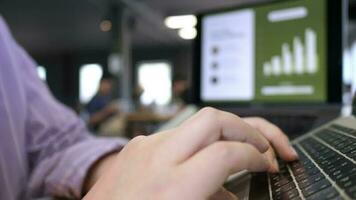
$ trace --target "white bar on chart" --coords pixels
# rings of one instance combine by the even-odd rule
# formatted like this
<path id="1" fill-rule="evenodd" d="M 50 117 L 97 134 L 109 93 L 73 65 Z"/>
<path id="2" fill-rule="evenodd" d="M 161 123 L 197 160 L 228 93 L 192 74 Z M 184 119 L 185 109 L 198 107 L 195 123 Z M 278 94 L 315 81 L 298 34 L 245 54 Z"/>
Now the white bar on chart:
<path id="1" fill-rule="evenodd" d="M 305 32 L 305 36 L 306 54 L 306 71 L 311 74 L 312 74 L 316 73 L 318 69 L 317 68 L 317 36 L 315 32 L 312 29 L 308 28 L 307 28 Z"/>
<path id="2" fill-rule="evenodd" d="M 271 64 L 267 62 L 265 64 L 264 62 L 263 69 L 264 76 L 271 76 L 272 71 L 271 70 Z"/>
<path id="3" fill-rule="evenodd" d="M 272 57 L 271 64 L 272 62 L 272 69 L 273 75 L 277 76 L 281 75 L 282 71 L 281 64 L 281 58 L 279 56 L 276 56 Z"/>
<path id="4" fill-rule="evenodd" d="M 269 13 L 268 14 L 268 20 L 271 22 L 277 22 L 290 20 L 294 20 L 304 18 L 308 15 L 308 10 L 304 7 L 294 7 L 296 8 L 291 8 L 280 10 L 273 11 Z"/>
<path id="5" fill-rule="evenodd" d="M 289 45 L 285 43 L 285 44 L 282 45 L 282 50 L 283 66 L 283 70 L 284 74 L 290 75 L 291 73 L 292 75 L 292 57 Z"/>
<path id="6" fill-rule="evenodd" d="M 298 74 L 303 74 L 304 72 L 304 63 L 303 48 L 302 43 L 299 37 L 295 37 L 294 40 L 294 71 Z"/>
<path id="7" fill-rule="evenodd" d="M 265 96 L 285 95 L 309 95 L 314 94 L 314 87 L 309 85 L 304 85 L 300 86 L 266 86 L 262 87 L 261 93 Z"/>

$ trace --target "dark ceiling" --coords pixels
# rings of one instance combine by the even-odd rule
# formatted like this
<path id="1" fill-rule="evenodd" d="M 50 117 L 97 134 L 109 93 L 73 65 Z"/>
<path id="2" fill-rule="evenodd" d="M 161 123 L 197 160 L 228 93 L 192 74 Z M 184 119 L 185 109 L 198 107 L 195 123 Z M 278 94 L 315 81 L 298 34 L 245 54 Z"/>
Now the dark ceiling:
<path id="1" fill-rule="evenodd" d="M 99 28 L 100 21 L 107 15 L 110 6 L 114 2 L 107 0 L 62 0 L 58 1 L 50 0 L 22 1 L 24 0 L 0 0 L 0 12 L 7 21 L 17 40 L 31 52 L 39 53 L 53 51 L 73 50 L 84 49 L 106 49 L 110 48 L 110 33 L 101 32 Z M 144 47 L 156 45 L 161 46 L 183 45 L 190 43 L 180 39 L 174 31 L 169 30 L 164 27 L 163 22 L 164 17 L 168 15 L 195 13 L 202 10 L 225 6 L 236 5 L 249 0 L 181 0 L 177 1 L 169 0 L 128 0 L 129 4 L 134 3 L 140 7 L 131 7 L 132 16 L 135 16 L 135 24 L 132 36 L 132 40 L 135 47 Z"/>
<path id="2" fill-rule="evenodd" d="M 55 0 L 38 0 L 34 1 L 14 0 L 0 0 L 0 12 L 7 21 L 17 40 L 31 52 L 35 53 L 39 53 L 55 51 L 90 49 L 105 50 L 111 47 L 110 33 L 101 32 L 99 28 L 100 21 L 107 15 L 110 5 L 121 0 Z M 174 31 L 169 30 L 164 27 L 163 22 L 164 17 L 170 15 L 197 13 L 203 10 L 236 5 L 248 2 L 264 1 L 262 0 L 182 0 L 177 1 L 173 0 L 122 0 L 131 5 L 130 9 L 135 19 L 135 24 L 132 35 L 132 39 L 134 47 L 166 46 L 173 46 L 190 44 L 189 42 L 181 40 Z M 356 1 L 352 0 L 353 4 L 356 5 Z M 355 6 L 353 6 L 351 10 L 355 10 Z"/>

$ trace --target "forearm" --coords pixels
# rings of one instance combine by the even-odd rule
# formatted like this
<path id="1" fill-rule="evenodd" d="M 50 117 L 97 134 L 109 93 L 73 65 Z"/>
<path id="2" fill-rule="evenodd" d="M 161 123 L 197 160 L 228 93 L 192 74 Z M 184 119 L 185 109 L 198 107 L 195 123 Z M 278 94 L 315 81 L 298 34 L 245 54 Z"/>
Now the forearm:
<path id="1" fill-rule="evenodd" d="M 100 111 L 95 113 L 90 117 L 89 122 L 89 126 L 92 127 L 93 127 L 105 120 L 110 114 L 107 112 L 106 112 L 103 110 L 104 111 Z"/>

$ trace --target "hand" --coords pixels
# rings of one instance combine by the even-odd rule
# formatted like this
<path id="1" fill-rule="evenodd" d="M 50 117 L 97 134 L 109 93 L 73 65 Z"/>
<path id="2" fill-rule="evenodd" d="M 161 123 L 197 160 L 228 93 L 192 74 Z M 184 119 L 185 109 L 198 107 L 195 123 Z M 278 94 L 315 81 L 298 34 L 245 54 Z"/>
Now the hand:
<path id="1" fill-rule="evenodd" d="M 103 111 L 108 115 L 109 115 L 119 112 L 119 108 L 116 102 L 114 102 L 109 104 L 105 107 L 104 107 Z"/>
<path id="2" fill-rule="evenodd" d="M 292 155 L 288 140 L 280 140 L 274 137 L 268 138 L 257 129 L 267 125 L 271 129 L 270 123 L 259 122 L 255 129 L 250 124 L 252 120 L 244 120 L 232 114 L 211 108 L 205 108 L 177 128 L 147 137 L 141 136 L 134 138 L 119 154 L 109 170 L 99 180 L 84 199 L 126 200 L 145 199 L 179 199 L 192 200 L 207 199 L 217 192 L 229 175 L 243 170 L 256 171 L 264 171 L 272 169 L 274 164 L 269 154 L 271 148 L 270 144 L 277 144 L 279 140 L 283 148 L 275 149 L 282 155 Z M 278 131 L 277 135 L 283 134 Z"/>
<path id="3" fill-rule="evenodd" d="M 113 114 L 115 114 L 119 112 L 120 111 L 118 105 L 114 103 L 111 103 L 109 104 L 101 110 L 91 115 L 88 123 L 89 127 L 94 127 L 105 121 L 105 120 Z"/>
<path id="4" fill-rule="evenodd" d="M 233 194 L 224 188 L 220 188 L 221 189 L 212 196 L 208 198 L 210 199 L 208 200 L 238 200 L 238 197 Z"/>
<path id="5" fill-rule="evenodd" d="M 251 117 L 247 118 L 243 118 L 243 120 L 251 126 L 255 128 L 269 141 L 270 141 L 270 146 L 269 150 L 265 153 L 269 159 L 270 163 L 274 163 L 268 171 L 273 172 L 277 172 L 278 170 L 278 163 L 276 159 L 275 153 L 275 149 L 276 150 L 279 157 L 286 161 L 292 161 L 298 159 L 298 156 L 294 148 L 290 145 L 288 137 L 276 126 L 273 124 L 262 118 L 256 117 Z"/>

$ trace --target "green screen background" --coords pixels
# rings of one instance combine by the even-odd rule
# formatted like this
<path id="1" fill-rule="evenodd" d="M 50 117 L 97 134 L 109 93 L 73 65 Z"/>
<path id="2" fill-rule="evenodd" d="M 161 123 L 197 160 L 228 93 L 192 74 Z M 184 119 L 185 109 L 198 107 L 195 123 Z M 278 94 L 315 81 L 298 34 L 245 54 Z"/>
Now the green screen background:
<path id="1" fill-rule="evenodd" d="M 326 57 L 327 42 L 326 35 L 326 0 L 299 0 L 297 1 L 289 1 L 276 3 L 255 8 L 256 20 L 256 43 L 255 45 L 256 51 L 255 96 L 255 102 L 310 102 L 321 102 L 326 101 L 327 96 L 326 92 L 327 88 L 326 77 L 327 72 Z M 288 43 L 292 47 L 294 37 L 299 36 L 303 44 L 305 39 L 305 28 L 311 28 L 317 33 L 318 72 L 314 74 L 292 75 L 284 75 L 277 77 L 265 77 L 263 74 L 263 65 L 265 61 L 269 61 L 275 55 L 281 55 L 281 47 L 283 43 Z M 262 95 L 261 91 L 262 87 L 267 85 L 271 86 L 294 85 L 292 86 L 305 85 L 314 85 L 315 93 L 311 95 L 286 95 L 266 96 Z M 268 21 L 268 12 L 275 10 L 289 8 L 303 6 L 307 8 L 308 12 L 307 17 L 301 19 L 276 22 L 272 23 Z M 290 48 L 291 52 L 294 50 Z"/>

